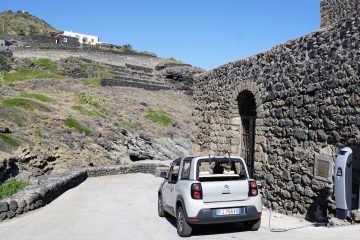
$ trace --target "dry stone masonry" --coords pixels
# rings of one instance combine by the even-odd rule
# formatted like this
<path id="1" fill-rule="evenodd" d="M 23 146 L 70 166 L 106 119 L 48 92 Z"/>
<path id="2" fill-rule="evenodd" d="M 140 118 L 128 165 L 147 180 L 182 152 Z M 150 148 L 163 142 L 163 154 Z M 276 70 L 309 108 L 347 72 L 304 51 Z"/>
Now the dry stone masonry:
<path id="1" fill-rule="evenodd" d="M 356 146 L 360 141 L 360 34 L 360 14 L 356 11 L 325 29 L 277 46 L 266 52 L 241 60 L 227 64 L 197 77 L 194 88 L 194 109 L 193 116 L 196 123 L 194 130 L 193 152 L 197 154 L 222 154 L 230 152 L 234 155 L 246 156 L 246 149 L 254 150 L 253 163 L 249 163 L 255 178 L 263 182 L 263 199 L 266 206 L 283 213 L 305 216 L 312 219 L 324 220 L 335 212 L 332 172 L 333 165 L 338 149 L 344 146 Z M 330 1 L 322 1 L 322 5 L 344 2 L 347 15 L 350 1 Z M 334 13 L 325 25 L 332 23 L 337 18 Z M 356 165 L 354 171 L 360 171 L 359 164 Z M 250 119 L 256 119 L 253 128 Z M 315 161 L 321 161 L 323 165 L 317 165 Z M 324 169 L 330 170 L 329 175 Z M 248 137 L 253 134 L 254 139 Z"/>
<path id="2" fill-rule="evenodd" d="M 344 19 L 345 18 L 350 14 L 356 11 L 360 11 L 360 0 L 321 0 L 321 28 L 324 28 L 329 26 L 340 20 Z"/>

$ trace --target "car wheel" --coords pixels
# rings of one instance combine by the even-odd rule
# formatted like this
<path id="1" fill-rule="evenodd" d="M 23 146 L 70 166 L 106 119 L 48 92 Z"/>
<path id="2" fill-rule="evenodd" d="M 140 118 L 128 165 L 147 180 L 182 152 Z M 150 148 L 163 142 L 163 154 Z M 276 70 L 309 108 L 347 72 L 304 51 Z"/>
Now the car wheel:
<path id="1" fill-rule="evenodd" d="M 246 225 L 247 230 L 250 231 L 258 231 L 259 227 L 260 229 L 261 221 L 261 217 L 260 219 L 247 222 Z"/>
<path id="2" fill-rule="evenodd" d="M 177 211 L 176 218 L 176 220 L 177 232 L 180 237 L 187 237 L 191 236 L 192 231 L 192 227 L 187 223 L 184 212 L 183 208 L 180 206 Z"/>
<path id="3" fill-rule="evenodd" d="M 158 197 L 158 214 L 160 217 L 164 217 L 165 215 L 163 204 L 162 195 L 159 194 Z"/>

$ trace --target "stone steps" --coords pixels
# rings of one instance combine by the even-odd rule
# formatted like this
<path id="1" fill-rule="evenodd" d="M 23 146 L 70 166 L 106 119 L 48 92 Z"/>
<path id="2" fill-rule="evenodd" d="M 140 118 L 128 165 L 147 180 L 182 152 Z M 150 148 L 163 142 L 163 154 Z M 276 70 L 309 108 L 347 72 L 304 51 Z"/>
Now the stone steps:
<path id="1" fill-rule="evenodd" d="M 111 68 L 115 75 L 116 74 L 124 74 L 137 75 L 146 77 L 150 78 L 155 76 L 154 75 L 153 72 L 146 71 L 142 71 L 141 69 L 134 68 L 130 68 L 123 66 L 117 66 L 106 64 L 107 67 Z M 151 70 L 153 70 L 152 68 Z"/>
<path id="2" fill-rule="evenodd" d="M 107 64 L 108 67 L 111 68 L 115 76 L 114 79 L 102 79 L 101 84 L 103 86 L 120 86 L 127 87 L 140 88 L 151 91 L 168 90 L 175 89 L 169 85 L 159 78 L 154 75 L 154 69 L 130 64 L 125 64 L 125 66 L 116 66 Z"/>
<path id="3" fill-rule="evenodd" d="M 142 79 L 134 78 L 117 78 L 113 79 L 103 79 L 106 80 L 111 81 L 109 80 L 116 81 L 124 81 L 138 83 L 149 84 L 165 86 L 169 86 L 167 84 L 159 82 L 150 81 Z"/>
<path id="4" fill-rule="evenodd" d="M 112 68 L 113 72 L 116 73 L 121 73 L 132 74 L 136 74 L 144 76 L 152 77 L 155 75 L 151 73 L 145 73 L 141 71 L 137 71 L 135 70 L 129 69 L 122 67 L 118 67 L 116 68 Z"/>
<path id="5" fill-rule="evenodd" d="M 115 79 L 132 79 L 147 80 L 151 81 L 154 77 L 155 76 L 148 77 L 150 76 L 145 76 L 137 74 L 120 73 L 115 73 L 114 76 L 115 74 Z"/>
<path id="6" fill-rule="evenodd" d="M 153 82 L 141 80 L 125 79 L 104 79 L 101 81 L 101 85 L 104 86 L 121 86 L 126 87 L 141 88 L 147 90 L 154 91 L 165 90 L 169 90 L 174 89 L 169 86 L 164 84 L 157 84 Z"/>
<path id="7" fill-rule="evenodd" d="M 127 63 L 125 64 L 126 68 L 130 69 L 134 71 L 138 71 L 138 72 L 140 71 L 146 73 L 153 73 L 154 71 L 154 69 L 153 68 L 145 67 L 137 65 L 129 64 Z"/>

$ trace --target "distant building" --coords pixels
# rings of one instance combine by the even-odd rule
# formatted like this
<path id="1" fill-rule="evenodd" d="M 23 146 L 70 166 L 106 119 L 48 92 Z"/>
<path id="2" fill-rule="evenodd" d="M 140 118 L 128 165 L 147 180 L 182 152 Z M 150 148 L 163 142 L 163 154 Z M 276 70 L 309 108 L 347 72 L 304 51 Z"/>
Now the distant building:
<path id="1" fill-rule="evenodd" d="M 54 37 L 55 39 L 55 44 L 58 45 L 65 45 L 74 47 L 78 47 L 80 46 L 79 39 L 74 37 L 68 36 L 63 34 L 59 34 Z"/>
<path id="2" fill-rule="evenodd" d="M 66 36 L 78 38 L 78 39 L 81 44 L 86 44 L 95 45 L 99 43 L 100 41 L 98 36 L 82 34 L 81 33 L 77 33 L 70 31 L 64 31 L 63 35 Z"/>
<path id="3" fill-rule="evenodd" d="M 21 13 L 24 14 L 29 15 L 29 12 L 25 10 L 18 10 L 17 13 Z"/>
<path id="4" fill-rule="evenodd" d="M 5 40 L 0 39 L 0 50 L 4 50 L 9 48 L 10 44 L 11 43 Z"/>

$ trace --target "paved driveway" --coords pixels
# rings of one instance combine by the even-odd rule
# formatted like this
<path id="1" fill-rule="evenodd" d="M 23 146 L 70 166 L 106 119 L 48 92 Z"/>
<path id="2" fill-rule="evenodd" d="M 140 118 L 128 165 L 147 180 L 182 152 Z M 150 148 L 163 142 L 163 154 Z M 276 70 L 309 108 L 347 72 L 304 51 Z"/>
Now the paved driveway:
<path id="1" fill-rule="evenodd" d="M 0 223 L 0 240 L 24 240 L 28 239 L 45 240 L 54 240 L 58 239 L 71 240 L 93 240 L 123 239 L 130 240 L 153 239 L 160 240 L 179 239 L 174 226 L 175 222 L 173 219 L 159 218 L 157 214 L 157 190 L 161 179 L 148 174 L 130 174 L 132 175 L 111 176 L 95 178 L 91 178 L 76 188 L 68 191 L 46 207 L 24 215 L 24 216 Z M 258 232 L 239 232 L 233 226 L 205 227 L 199 229 L 191 239 L 268 239 L 299 239 L 303 240 L 328 239 L 360 239 L 360 226 L 354 226 L 328 229 L 324 227 L 315 227 L 306 222 L 299 219 L 278 214 L 273 214 L 272 223 L 272 228 L 292 228 L 288 231 L 279 233 L 270 232 L 268 225 L 269 212 L 265 211 L 263 215 L 262 226 Z"/>

